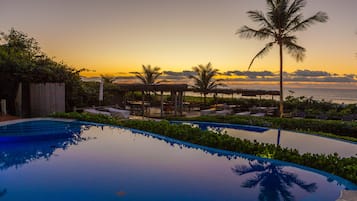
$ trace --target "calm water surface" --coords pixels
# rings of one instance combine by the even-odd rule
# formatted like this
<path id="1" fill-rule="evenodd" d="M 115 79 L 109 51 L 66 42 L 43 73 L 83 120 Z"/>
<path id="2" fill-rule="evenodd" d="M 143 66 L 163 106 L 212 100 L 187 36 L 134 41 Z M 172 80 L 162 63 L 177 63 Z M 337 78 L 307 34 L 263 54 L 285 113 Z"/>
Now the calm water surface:
<path id="1" fill-rule="evenodd" d="M 289 148 L 296 149 L 301 153 L 333 154 L 336 153 L 343 157 L 349 157 L 353 156 L 357 157 L 357 143 L 350 142 L 312 135 L 282 130 L 262 128 L 260 127 L 246 126 L 223 124 L 218 123 L 198 122 L 193 122 L 189 123 L 184 123 L 199 127 L 204 130 L 210 130 L 219 133 L 224 133 L 228 135 L 242 139 L 246 139 L 252 141 L 256 140 L 263 143 L 278 144 L 283 147 Z"/>
<path id="2" fill-rule="evenodd" d="M 140 134 L 126 129 L 114 128 L 107 126 L 81 126 L 82 133 L 71 138 L 31 142 L 5 143 L 0 144 L 0 201 L 16 201 L 20 200 L 33 201 L 49 200 L 53 201 L 74 200 L 96 201 L 125 200 L 208 200 L 227 201 L 231 200 L 252 201 L 261 199 L 275 201 L 283 200 L 310 201 L 334 201 L 338 198 L 341 189 L 357 187 L 343 180 L 336 181 L 336 177 L 309 171 L 284 163 L 270 161 L 229 152 L 223 152 L 207 148 L 190 146 L 172 140 L 162 139 L 146 134 Z"/>

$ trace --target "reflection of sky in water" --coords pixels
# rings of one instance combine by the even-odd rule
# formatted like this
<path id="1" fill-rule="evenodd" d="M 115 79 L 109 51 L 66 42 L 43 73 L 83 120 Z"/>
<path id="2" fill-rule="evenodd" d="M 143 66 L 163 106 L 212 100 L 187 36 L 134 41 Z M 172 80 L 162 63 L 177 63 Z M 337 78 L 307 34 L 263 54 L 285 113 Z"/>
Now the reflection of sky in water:
<path id="1" fill-rule="evenodd" d="M 40 201 L 45 200 L 153 200 L 231 200 L 250 201 L 258 200 L 258 196 L 264 192 L 266 186 L 280 186 L 275 184 L 276 180 L 272 179 L 259 183 L 256 187 L 247 188 L 243 184 L 262 172 L 256 170 L 240 176 L 234 169 L 238 167 L 248 167 L 252 164 L 268 165 L 270 168 L 272 164 L 263 162 L 252 159 L 248 160 L 238 155 L 218 153 L 213 150 L 195 148 L 185 145 L 158 139 L 148 135 L 134 134 L 130 130 L 106 127 L 92 127 L 82 133 L 81 137 L 88 140 L 81 141 L 65 148 L 58 146 L 53 149 L 53 141 L 31 143 L 31 146 L 25 143 L 18 143 L 15 147 L 23 147 L 22 152 L 12 157 L 26 157 L 26 147 L 36 147 L 41 148 L 38 155 L 49 150 L 48 157 L 39 157 L 34 159 L 34 155 L 29 155 L 28 162 L 20 166 L 15 165 L 0 170 L 0 194 L 6 188 L 6 194 L 0 197 L 1 201 L 32 200 Z M 308 185 L 316 185 L 315 192 L 308 192 L 292 182 L 291 185 L 281 190 L 286 190 L 293 196 L 294 200 L 316 200 L 333 201 L 337 199 L 340 191 L 345 186 L 336 184 L 336 181 L 328 181 L 327 177 L 290 166 L 282 166 L 278 164 L 272 165 L 285 173 L 292 174 Z M 0 150 L 2 154 L 14 152 L 12 145 Z M 284 181 L 283 185 L 288 183 L 292 181 Z"/>
<path id="2" fill-rule="evenodd" d="M 280 146 L 290 148 L 297 149 L 301 153 L 310 153 L 329 154 L 338 153 L 340 156 L 345 157 L 356 156 L 357 152 L 357 144 L 338 140 L 311 135 L 281 130 L 280 133 L 280 138 L 279 140 Z M 273 144 L 277 144 L 279 134 L 277 129 L 270 129 L 263 132 L 256 132 L 252 130 L 249 131 L 241 129 L 227 128 L 218 124 L 210 123 L 196 123 L 196 122 L 192 125 L 195 127 L 199 127 L 202 129 L 206 129 L 218 133 L 225 134 L 242 139 L 246 139 L 252 141 L 256 140 L 256 141 L 260 142 Z"/>

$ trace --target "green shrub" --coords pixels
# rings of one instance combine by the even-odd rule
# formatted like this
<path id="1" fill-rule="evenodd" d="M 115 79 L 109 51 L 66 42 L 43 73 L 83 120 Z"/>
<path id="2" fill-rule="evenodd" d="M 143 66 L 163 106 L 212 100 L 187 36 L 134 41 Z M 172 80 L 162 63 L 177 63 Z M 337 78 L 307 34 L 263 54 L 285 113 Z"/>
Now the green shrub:
<path id="1" fill-rule="evenodd" d="M 117 125 L 129 128 L 133 128 L 150 132 L 200 145 L 237 152 L 249 154 L 262 157 L 266 157 L 279 160 L 290 162 L 318 169 L 343 177 L 357 184 L 357 157 L 343 158 L 339 157 L 338 154 L 325 155 L 323 154 L 313 154 L 309 153 L 301 154 L 296 150 L 281 147 L 269 144 L 253 142 L 232 137 L 225 134 L 217 134 L 210 131 L 204 131 L 197 128 L 193 128 L 189 125 L 171 124 L 167 121 L 151 121 L 129 120 L 120 121 L 116 119 L 106 116 L 72 113 L 58 113 L 52 116 L 54 117 L 69 118 L 87 121 Z M 245 122 L 254 121 L 261 123 L 266 123 L 264 119 L 246 119 L 242 118 Z M 223 117 L 218 117 L 223 119 Z"/>
<path id="2" fill-rule="evenodd" d="M 182 117 L 176 118 L 170 118 L 173 120 L 198 121 L 215 122 L 228 123 L 248 125 L 260 126 L 272 128 L 280 128 L 282 129 L 296 131 L 309 133 L 328 136 L 329 137 L 340 138 L 352 141 L 357 141 L 357 122 L 348 122 L 336 120 L 329 120 L 307 119 L 278 118 L 276 117 L 265 117 L 243 116 L 199 116 L 201 117 L 183 118 Z"/>

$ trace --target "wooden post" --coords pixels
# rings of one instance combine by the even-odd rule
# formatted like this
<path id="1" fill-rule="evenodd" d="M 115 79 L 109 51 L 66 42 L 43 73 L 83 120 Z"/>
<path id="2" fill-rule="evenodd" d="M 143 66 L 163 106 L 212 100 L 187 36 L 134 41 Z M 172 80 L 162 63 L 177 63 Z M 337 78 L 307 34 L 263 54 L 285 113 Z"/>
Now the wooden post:
<path id="1" fill-rule="evenodd" d="M 145 109 L 144 100 L 145 102 L 145 98 L 144 95 L 145 97 L 144 90 L 142 90 L 142 115 L 144 118 Z"/>
<path id="2" fill-rule="evenodd" d="M 181 90 L 179 93 L 179 111 L 181 117 L 183 113 L 183 93 Z"/>
<path id="3" fill-rule="evenodd" d="M 174 111 L 174 115 L 177 116 L 177 108 L 178 106 L 177 101 L 178 103 L 177 98 L 177 93 L 175 90 L 174 95 L 174 109 L 175 107 Z"/>
<path id="4" fill-rule="evenodd" d="M 161 103 L 160 112 L 160 117 L 163 117 L 163 91 L 161 91 L 161 101 L 160 99 Z"/>

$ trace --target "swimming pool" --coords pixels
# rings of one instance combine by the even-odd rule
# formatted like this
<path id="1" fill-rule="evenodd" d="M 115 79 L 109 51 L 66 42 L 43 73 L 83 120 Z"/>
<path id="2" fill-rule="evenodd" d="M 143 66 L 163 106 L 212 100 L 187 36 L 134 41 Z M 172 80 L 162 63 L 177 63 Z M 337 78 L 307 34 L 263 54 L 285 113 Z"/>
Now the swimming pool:
<path id="1" fill-rule="evenodd" d="M 255 201 L 260 197 L 275 200 L 283 194 L 285 200 L 308 201 L 335 201 L 342 189 L 357 189 L 356 185 L 332 175 L 292 164 L 198 146 L 149 133 L 140 131 L 76 121 L 77 122 L 62 122 L 64 126 L 76 125 L 80 127 L 80 133 L 71 137 L 57 138 L 43 140 L 0 143 L 0 150 L 1 157 L 0 166 L 0 201 L 33 200 L 37 201 L 46 200 L 139 200 L 225 200 Z M 41 130 L 46 129 L 46 122 L 39 120 L 37 129 Z M 17 126 L 26 126 L 25 123 L 18 123 Z"/>
<path id="2" fill-rule="evenodd" d="M 191 122 L 173 121 L 173 123 L 179 123 L 188 124 L 199 128 L 204 130 L 208 130 L 219 133 L 224 133 L 228 135 L 242 139 L 246 139 L 251 141 L 255 141 L 265 143 L 274 144 L 278 144 L 282 147 L 287 148 L 297 149 L 301 153 L 306 153 L 329 154 L 338 153 L 342 157 L 346 157 L 357 156 L 357 143 L 340 140 L 314 135 L 282 130 L 263 128 L 264 127 L 248 126 L 242 125 L 221 123 L 205 122 Z"/>

